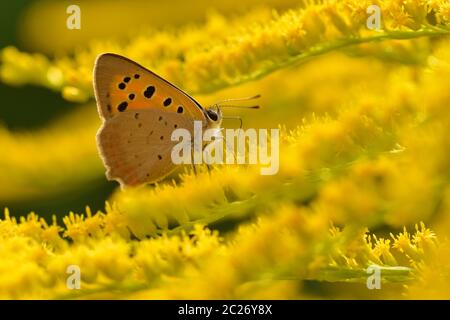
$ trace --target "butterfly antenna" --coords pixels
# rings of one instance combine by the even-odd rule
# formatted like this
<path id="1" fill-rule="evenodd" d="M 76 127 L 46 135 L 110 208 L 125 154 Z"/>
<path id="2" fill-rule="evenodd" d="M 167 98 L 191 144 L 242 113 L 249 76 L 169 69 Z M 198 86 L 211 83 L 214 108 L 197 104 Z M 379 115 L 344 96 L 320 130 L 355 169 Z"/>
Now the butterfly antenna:
<path id="1" fill-rule="evenodd" d="M 234 98 L 222 100 L 218 102 L 217 102 L 213 105 L 223 106 L 222 103 L 232 102 L 236 102 L 247 101 L 254 100 L 260 98 L 261 96 L 262 95 L 258 94 L 257 95 L 249 97 L 239 98 Z"/>
<path id="2" fill-rule="evenodd" d="M 221 108 L 223 107 L 228 108 L 237 108 L 254 109 L 259 109 L 260 107 L 259 105 L 249 106 L 230 105 L 216 105 Z"/>

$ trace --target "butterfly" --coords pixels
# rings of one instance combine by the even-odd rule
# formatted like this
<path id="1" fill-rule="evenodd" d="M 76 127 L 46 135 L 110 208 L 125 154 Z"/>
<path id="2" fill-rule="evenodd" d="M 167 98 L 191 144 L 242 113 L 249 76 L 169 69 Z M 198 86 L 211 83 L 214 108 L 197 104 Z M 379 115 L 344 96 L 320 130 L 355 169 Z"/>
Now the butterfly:
<path id="1" fill-rule="evenodd" d="M 177 167 L 171 160 L 171 150 L 177 142 L 171 140 L 171 133 L 178 128 L 183 128 L 189 130 L 192 136 L 194 128 L 194 121 L 201 121 L 204 130 L 220 128 L 222 120 L 222 114 L 219 108 L 215 106 L 205 109 L 195 100 L 183 91 L 154 73 L 128 58 L 113 53 L 105 53 L 97 57 L 94 68 L 94 88 L 97 105 L 102 124 L 97 134 L 97 145 L 106 170 L 106 177 L 110 180 L 116 180 L 123 186 L 133 186 L 160 181 Z"/>

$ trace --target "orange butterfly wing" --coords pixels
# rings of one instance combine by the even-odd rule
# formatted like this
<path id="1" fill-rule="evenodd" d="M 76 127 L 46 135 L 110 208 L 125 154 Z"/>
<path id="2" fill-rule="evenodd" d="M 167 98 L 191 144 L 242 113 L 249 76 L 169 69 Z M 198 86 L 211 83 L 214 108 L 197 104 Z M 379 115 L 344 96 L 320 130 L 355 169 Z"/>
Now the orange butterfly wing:
<path id="1" fill-rule="evenodd" d="M 115 54 L 107 53 L 99 56 L 96 61 L 94 69 L 94 84 L 95 96 L 98 103 L 98 112 L 104 119 L 108 119 L 121 112 L 128 110 L 135 110 L 154 108 L 183 115 L 193 120 L 199 120 L 206 121 L 204 113 L 200 104 L 180 89 L 160 77 L 154 73 L 129 59 Z"/>

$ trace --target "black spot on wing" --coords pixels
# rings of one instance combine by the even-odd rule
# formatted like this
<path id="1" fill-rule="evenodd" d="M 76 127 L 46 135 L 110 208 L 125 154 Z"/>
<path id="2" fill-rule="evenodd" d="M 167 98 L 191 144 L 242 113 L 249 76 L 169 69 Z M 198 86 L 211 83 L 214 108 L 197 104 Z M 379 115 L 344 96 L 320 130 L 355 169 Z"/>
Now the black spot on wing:
<path id="1" fill-rule="evenodd" d="M 126 110 L 128 106 L 128 104 L 126 101 L 121 103 L 118 106 L 118 111 L 122 112 Z"/>
<path id="2" fill-rule="evenodd" d="M 153 86 L 148 86 L 146 90 L 145 90 L 143 94 L 144 94 L 145 97 L 149 99 L 154 95 L 155 91 L 155 87 Z"/>
<path id="3" fill-rule="evenodd" d="M 164 106 L 167 107 L 172 103 L 172 99 L 170 97 L 166 99 L 165 99 L 163 103 Z"/>

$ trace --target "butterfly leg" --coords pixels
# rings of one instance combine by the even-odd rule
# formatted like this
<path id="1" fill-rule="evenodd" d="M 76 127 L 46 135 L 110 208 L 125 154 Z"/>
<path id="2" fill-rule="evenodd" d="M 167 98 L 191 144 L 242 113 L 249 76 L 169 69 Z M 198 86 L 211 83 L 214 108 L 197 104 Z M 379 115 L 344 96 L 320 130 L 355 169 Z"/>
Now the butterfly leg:
<path id="1" fill-rule="evenodd" d="M 194 174 L 195 175 L 197 176 L 197 172 L 196 167 L 194 161 L 194 147 L 192 144 L 191 149 L 191 163 Z"/>
<path id="2" fill-rule="evenodd" d="M 230 153 L 232 156 L 234 161 L 237 161 L 237 156 L 232 145 L 230 145 L 230 142 L 224 139 L 222 134 L 220 139 L 224 141 L 225 141 L 226 152 L 230 152 Z M 221 131 L 225 130 L 222 127 Z"/>
<path id="3" fill-rule="evenodd" d="M 205 164 L 207 168 L 209 174 L 211 174 L 211 166 L 207 163 L 205 161 Z M 202 154 L 204 154 L 204 152 L 208 145 L 206 144 L 205 144 L 202 149 Z"/>

